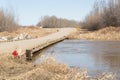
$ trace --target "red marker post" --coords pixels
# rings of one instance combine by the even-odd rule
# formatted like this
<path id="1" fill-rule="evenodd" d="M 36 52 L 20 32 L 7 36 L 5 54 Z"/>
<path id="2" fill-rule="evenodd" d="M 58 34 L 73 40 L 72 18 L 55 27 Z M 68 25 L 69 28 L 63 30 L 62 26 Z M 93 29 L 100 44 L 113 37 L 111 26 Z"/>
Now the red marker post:
<path id="1" fill-rule="evenodd" d="M 18 57 L 18 53 L 15 49 L 12 54 L 14 57 L 14 58 Z"/>

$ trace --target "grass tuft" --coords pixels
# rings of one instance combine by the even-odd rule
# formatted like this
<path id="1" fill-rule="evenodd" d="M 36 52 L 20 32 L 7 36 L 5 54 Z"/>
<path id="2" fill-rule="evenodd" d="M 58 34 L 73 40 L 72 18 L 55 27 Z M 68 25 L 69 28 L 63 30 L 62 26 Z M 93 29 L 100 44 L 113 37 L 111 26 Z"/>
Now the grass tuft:
<path id="1" fill-rule="evenodd" d="M 54 58 L 50 56 L 42 58 L 40 65 L 34 65 L 31 63 L 26 62 L 23 58 L 22 60 L 20 59 L 16 59 L 18 58 L 14 59 L 12 56 L 8 55 L 0 55 L 1 56 L 0 61 L 1 65 L 0 63 L 0 80 L 114 80 L 114 75 L 112 74 L 102 74 L 105 76 L 100 75 L 96 77 L 92 78 L 94 77 L 88 77 L 87 72 L 87 70 L 85 69 L 75 68 L 71 68 L 68 66 L 64 64 L 58 63 Z"/>

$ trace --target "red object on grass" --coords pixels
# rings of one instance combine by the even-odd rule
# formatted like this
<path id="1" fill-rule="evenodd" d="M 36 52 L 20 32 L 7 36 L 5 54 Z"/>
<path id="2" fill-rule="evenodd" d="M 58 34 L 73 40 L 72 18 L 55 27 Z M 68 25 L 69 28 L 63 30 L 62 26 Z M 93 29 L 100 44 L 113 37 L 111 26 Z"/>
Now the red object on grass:
<path id="1" fill-rule="evenodd" d="M 15 51 L 13 51 L 12 55 L 15 57 L 19 56 L 18 55 L 18 53 L 15 49 Z"/>

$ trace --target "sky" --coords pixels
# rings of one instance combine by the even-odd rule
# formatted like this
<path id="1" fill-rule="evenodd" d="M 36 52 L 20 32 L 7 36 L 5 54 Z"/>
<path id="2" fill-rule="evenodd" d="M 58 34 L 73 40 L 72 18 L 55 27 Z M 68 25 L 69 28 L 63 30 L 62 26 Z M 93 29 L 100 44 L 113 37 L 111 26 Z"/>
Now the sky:
<path id="1" fill-rule="evenodd" d="M 59 18 L 66 18 L 72 20 L 80 21 L 84 20 L 85 16 L 91 11 L 95 0 L 0 0 L 0 8 L 3 8 L 4 10 L 8 10 L 13 13 L 14 13 L 17 20 L 19 24 L 24 25 L 36 25 L 42 18 L 43 17 L 47 15 L 50 16 L 54 15 Z"/>

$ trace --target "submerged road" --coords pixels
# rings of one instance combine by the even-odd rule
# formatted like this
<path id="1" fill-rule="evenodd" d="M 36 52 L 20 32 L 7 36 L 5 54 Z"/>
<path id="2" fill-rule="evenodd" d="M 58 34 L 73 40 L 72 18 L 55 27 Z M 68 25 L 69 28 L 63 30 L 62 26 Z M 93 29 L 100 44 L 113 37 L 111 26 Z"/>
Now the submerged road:
<path id="1" fill-rule="evenodd" d="M 15 50 L 18 49 L 22 49 L 22 51 L 31 50 L 36 51 L 41 49 L 47 46 L 62 40 L 66 39 L 66 37 L 72 33 L 76 32 L 78 30 L 75 28 L 60 28 L 62 29 L 58 29 L 58 32 L 51 34 L 50 35 L 35 39 L 25 40 L 20 41 L 8 42 L 0 43 L 0 54 L 11 53 Z"/>

